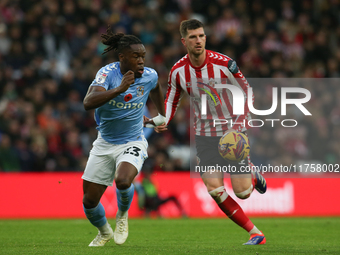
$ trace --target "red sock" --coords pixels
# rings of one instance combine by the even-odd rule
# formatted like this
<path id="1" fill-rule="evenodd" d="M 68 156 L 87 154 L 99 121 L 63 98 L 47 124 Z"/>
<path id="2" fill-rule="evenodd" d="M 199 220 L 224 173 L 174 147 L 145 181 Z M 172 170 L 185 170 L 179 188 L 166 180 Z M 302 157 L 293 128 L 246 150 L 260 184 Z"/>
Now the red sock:
<path id="1" fill-rule="evenodd" d="M 250 220 L 245 214 L 242 209 L 238 204 L 237 202 L 233 200 L 229 195 L 222 203 L 218 204 L 218 205 L 223 212 L 233 221 L 238 225 L 243 228 L 248 232 L 253 229 L 254 225 Z"/>

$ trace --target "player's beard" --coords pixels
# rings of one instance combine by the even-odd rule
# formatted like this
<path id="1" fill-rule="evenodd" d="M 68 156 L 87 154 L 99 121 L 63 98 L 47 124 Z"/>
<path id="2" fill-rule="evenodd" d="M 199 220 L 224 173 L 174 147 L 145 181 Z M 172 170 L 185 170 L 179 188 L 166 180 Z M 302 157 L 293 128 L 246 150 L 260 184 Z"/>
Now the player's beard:
<path id="1" fill-rule="evenodd" d="M 204 48 L 203 47 L 200 49 L 199 50 L 194 48 L 191 52 L 191 56 L 192 55 L 196 58 L 197 58 L 204 53 Z"/>
<path id="2" fill-rule="evenodd" d="M 190 55 L 192 55 L 196 57 L 201 56 L 199 55 L 203 54 L 204 50 L 204 46 L 202 45 L 200 45 L 201 48 L 200 49 L 196 48 L 197 46 L 196 44 L 195 46 L 188 48 L 188 53 L 189 51 Z"/>

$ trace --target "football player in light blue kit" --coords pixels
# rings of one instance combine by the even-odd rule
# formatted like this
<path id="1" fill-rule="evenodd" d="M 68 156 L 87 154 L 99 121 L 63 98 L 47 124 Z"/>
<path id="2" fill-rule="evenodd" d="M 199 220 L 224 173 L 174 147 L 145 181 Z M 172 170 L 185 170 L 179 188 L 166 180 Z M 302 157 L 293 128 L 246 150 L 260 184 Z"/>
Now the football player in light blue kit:
<path id="1" fill-rule="evenodd" d="M 93 225 L 98 228 L 99 233 L 89 246 L 102 246 L 113 237 L 116 244 L 123 244 L 128 237 L 128 212 L 134 193 L 134 187 L 132 182 L 142 167 L 144 161 L 147 157 L 147 148 L 148 144 L 143 134 L 143 125 L 151 126 L 164 125 L 165 119 L 164 99 L 156 71 L 150 68 L 144 67 L 144 63 L 146 51 L 144 46 L 138 38 L 132 35 L 125 35 L 121 33 L 114 34 L 109 26 L 106 34 L 102 34 L 102 43 L 108 45 L 103 54 L 115 49 L 118 53 L 119 61 L 107 65 L 99 70 L 86 95 L 83 102 L 86 110 L 95 109 L 95 119 L 98 126 L 98 137 L 94 142 L 83 176 L 83 206 L 86 216 Z M 116 227 L 114 233 L 106 218 L 104 208 L 100 200 L 107 187 L 113 185 L 114 180 L 116 184 L 118 210 L 116 216 Z M 149 94 L 160 114 L 152 120 L 142 115 Z"/>

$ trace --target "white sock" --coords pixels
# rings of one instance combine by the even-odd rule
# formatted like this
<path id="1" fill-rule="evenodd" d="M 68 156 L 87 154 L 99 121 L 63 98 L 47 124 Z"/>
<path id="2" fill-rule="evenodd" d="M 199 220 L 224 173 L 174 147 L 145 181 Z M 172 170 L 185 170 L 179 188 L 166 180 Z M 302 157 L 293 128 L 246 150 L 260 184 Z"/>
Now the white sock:
<path id="1" fill-rule="evenodd" d="M 250 235 L 255 234 L 262 234 L 262 233 L 255 225 L 249 232 Z"/>
<path id="2" fill-rule="evenodd" d="M 127 217 L 128 215 L 128 211 L 122 211 L 118 209 L 117 214 L 118 217 Z"/>
<path id="3" fill-rule="evenodd" d="M 241 199 L 248 199 L 246 198 L 250 197 L 251 194 L 253 190 L 254 189 L 252 183 L 248 189 L 244 191 L 239 193 L 235 193 L 236 196 Z"/>
<path id="4" fill-rule="evenodd" d="M 221 186 L 217 188 L 209 192 L 208 192 L 218 205 L 219 204 L 223 202 L 227 199 L 228 195 L 225 190 L 224 186 Z"/>
<path id="5" fill-rule="evenodd" d="M 111 228 L 108 222 L 106 222 L 102 227 L 98 227 L 98 230 L 103 234 L 108 234 L 110 232 L 110 228 Z"/>

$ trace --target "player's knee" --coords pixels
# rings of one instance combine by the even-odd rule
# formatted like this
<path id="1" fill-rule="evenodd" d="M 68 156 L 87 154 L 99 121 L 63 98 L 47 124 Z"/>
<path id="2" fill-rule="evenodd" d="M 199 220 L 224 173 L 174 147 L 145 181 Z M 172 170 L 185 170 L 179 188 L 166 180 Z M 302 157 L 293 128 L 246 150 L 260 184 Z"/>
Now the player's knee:
<path id="1" fill-rule="evenodd" d="M 118 178 L 115 180 L 116 186 L 119 190 L 123 190 L 127 189 L 131 186 L 131 182 L 126 178 Z"/>
<path id="2" fill-rule="evenodd" d="M 98 205 L 99 201 L 96 199 L 92 198 L 89 196 L 85 194 L 83 197 L 83 204 L 85 208 L 89 209 L 94 208 Z"/>
<path id="3" fill-rule="evenodd" d="M 209 191 L 210 196 L 214 199 L 217 204 L 219 204 L 223 202 L 227 199 L 228 195 L 226 191 L 224 186 L 221 186 L 211 191 Z"/>
<path id="4" fill-rule="evenodd" d="M 215 190 L 221 186 L 215 185 L 206 185 L 207 190 L 209 193 Z"/>
<path id="5" fill-rule="evenodd" d="M 234 191 L 235 195 L 239 198 L 241 199 L 245 199 L 249 198 L 253 190 L 252 185 L 250 187 L 240 192 Z"/>
<path id="6" fill-rule="evenodd" d="M 218 182 L 209 180 L 210 181 L 205 180 L 204 183 L 206 186 L 208 192 L 209 192 L 213 191 L 222 186 L 223 186 L 223 183 Z"/>

